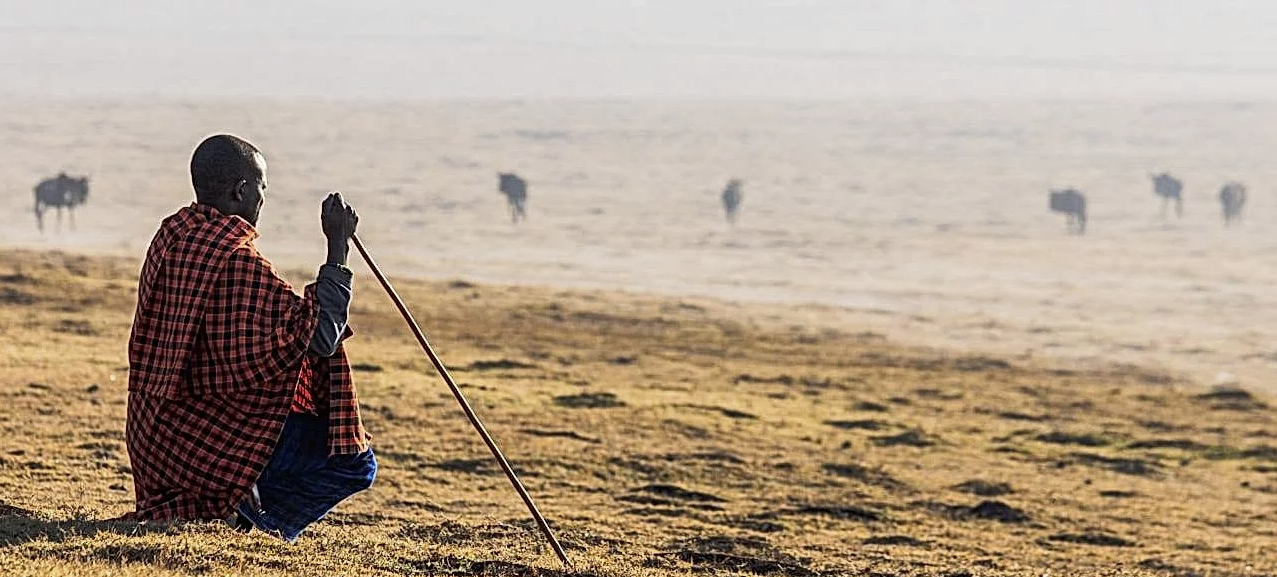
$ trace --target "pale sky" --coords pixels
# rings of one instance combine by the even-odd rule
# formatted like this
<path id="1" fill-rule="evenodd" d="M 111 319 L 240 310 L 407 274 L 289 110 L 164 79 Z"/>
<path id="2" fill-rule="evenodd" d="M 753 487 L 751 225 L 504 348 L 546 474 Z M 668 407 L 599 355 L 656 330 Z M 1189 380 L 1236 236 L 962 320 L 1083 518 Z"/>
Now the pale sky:
<path id="1" fill-rule="evenodd" d="M 1267 0 L 821 0 L 774 2 L 739 0 L 459 0 L 444 2 L 428 0 L 112 0 L 0 0 L 0 95 L 75 97 L 153 95 L 189 97 L 251 96 L 414 99 L 431 98 L 855 98 L 859 97 L 962 98 L 1048 97 L 1257 99 L 1277 97 L 1277 3 Z"/>

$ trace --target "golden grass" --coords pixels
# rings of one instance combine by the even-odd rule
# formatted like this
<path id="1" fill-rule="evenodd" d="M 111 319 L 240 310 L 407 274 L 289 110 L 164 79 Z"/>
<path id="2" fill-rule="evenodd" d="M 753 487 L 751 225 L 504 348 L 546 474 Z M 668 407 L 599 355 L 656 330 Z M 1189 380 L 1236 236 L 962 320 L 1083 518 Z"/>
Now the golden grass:
<path id="1" fill-rule="evenodd" d="M 732 304 L 618 294 L 404 280 L 397 285 L 559 534 L 581 575 L 1006 575 L 1081 574 L 1253 576 L 1277 571 L 1277 418 L 1272 399 L 1240 392 L 1203 392 L 1153 370 L 1128 367 L 1086 372 L 903 347 L 866 333 L 777 324 Z M 350 354 L 382 469 L 376 487 L 344 504 L 292 546 L 206 522 L 154 527 L 98 522 L 131 509 L 131 481 L 123 437 L 127 381 L 125 348 L 132 311 L 136 262 L 9 250 L 0 255 L 0 425 L 7 440 L 0 454 L 0 573 L 19 575 L 561 575 L 524 509 L 380 290 L 366 274 L 358 280 Z"/>

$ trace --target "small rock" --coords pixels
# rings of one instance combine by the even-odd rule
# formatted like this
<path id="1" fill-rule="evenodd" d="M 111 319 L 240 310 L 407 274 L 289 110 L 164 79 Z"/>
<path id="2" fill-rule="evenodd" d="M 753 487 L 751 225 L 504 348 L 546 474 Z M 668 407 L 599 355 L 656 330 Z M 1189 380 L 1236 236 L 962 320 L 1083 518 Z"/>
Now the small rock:
<path id="1" fill-rule="evenodd" d="M 99 385 L 95 383 L 88 386 L 85 390 L 89 393 L 95 393 L 99 391 L 100 390 L 100 386 Z"/>
<path id="2" fill-rule="evenodd" d="M 860 401 L 853 405 L 852 409 L 857 411 L 874 412 L 889 412 L 890 408 L 885 405 L 878 403 L 867 401 Z"/>
<path id="3" fill-rule="evenodd" d="M 994 520 L 1006 523 L 1019 523 L 1029 521 L 1030 517 L 1022 511 L 999 501 L 984 501 L 968 510 L 968 514 L 974 517 L 985 519 Z"/>

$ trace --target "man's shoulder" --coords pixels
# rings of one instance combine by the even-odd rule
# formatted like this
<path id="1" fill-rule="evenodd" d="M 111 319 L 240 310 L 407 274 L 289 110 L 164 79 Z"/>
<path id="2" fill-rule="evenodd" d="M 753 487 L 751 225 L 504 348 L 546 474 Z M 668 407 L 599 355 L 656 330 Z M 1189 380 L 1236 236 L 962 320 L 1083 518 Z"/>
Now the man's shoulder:
<path id="1" fill-rule="evenodd" d="M 274 273 L 274 267 L 270 262 L 257 248 L 253 242 L 249 241 L 230 247 L 226 255 L 226 262 L 229 268 L 267 272 Z"/>
<path id="2" fill-rule="evenodd" d="M 273 265 L 257 248 L 253 242 L 249 241 L 235 247 L 227 254 L 226 265 L 222 275 L 227 281 L 232 282 L 254 281 L 280 285 L 291 290 L 291 285 L 285 281 Z"/>

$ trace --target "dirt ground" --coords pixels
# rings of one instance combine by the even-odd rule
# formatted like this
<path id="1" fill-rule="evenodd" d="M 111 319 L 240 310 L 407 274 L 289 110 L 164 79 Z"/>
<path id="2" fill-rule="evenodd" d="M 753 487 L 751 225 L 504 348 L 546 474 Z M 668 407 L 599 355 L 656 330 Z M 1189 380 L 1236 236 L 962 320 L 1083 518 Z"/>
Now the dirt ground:
<path id="1" fill-rule="evenodd" d="M 1116 365 L 1099 371 L 906 347 L 869 332 L 776 322 L 732 303 L 441 281 L 396 283 L 446 363 L 556 529 L 576 567 L 562 572 L 518 499 L 385 297 L 367 274 L 358 278 L 352 324 L 359 333 L 348 344 L 367 422 L 383 469 L 373 489 L 346 502 L 293 546 L 207 522 L 152 526 L 100 521 L 131 510 L 132 482 L 123 438 L 127 375 L 126 343 L 134 305 L 136 261 L 50 253 L 0 251 L 0 424 L 0 573 L 15 575 L 651 575 L 815 576 L 820 575 L 1092 575 L 1254 576 L 1277 574 L 1277 400 L 1239 390 L 1200 390 L 1155 368 Z M 311 273 L 289 273 L 300 286 Z"/>

